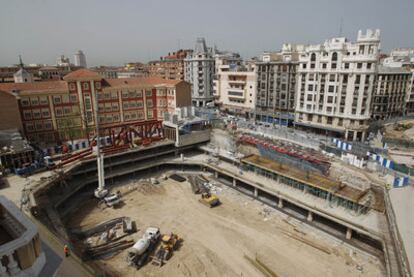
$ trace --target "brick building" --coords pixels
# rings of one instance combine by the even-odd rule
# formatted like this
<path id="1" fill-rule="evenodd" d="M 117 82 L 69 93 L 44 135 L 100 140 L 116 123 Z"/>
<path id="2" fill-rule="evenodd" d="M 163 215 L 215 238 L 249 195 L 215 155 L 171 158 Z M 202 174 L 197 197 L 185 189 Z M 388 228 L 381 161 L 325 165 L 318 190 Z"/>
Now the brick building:
<path id="1" fill-rule="evenodd" d="M 184 58 L 190 53 L 192 53 L 192 50 L 187 50 L 181 49 L 176 52 L 170 53 L 166 56 L 160 58 L 160 60 L 154 61 L 149 61 L 148 66 L 149 76 L 154 76 L 170 80 L 184 80 Z"/>
<path id="2" fill-rule="evenodd" d="M 191 105 L 191 91 L 190 84 L 182 81 L 166 80 L 156 77 L 127 78 L 123 79 L 105 79 L 95 72 L 85 69 L 81 69 L 70 73 L 61 80 L 27 83 L 6 83 L 0 84 L 0 91 L 14 95 L 17 99 L 24 133 L 30 141 L 37 142 L 45 145 L 63 141 L 91 138 L 94 134 L 95 124 L 95 110 L 98 104 L 98 115 L 100 128 L 111 128 L 115 130 L 131 124 L 162 120 L 165 112 L 173 112 L 178 107 Z"/>

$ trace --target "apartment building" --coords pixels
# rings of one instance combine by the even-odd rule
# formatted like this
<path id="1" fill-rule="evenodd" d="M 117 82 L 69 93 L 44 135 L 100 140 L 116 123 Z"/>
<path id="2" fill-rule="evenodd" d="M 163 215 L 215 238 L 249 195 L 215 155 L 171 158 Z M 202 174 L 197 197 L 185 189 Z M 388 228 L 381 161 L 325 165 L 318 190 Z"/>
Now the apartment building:
<path id="1" fill-rule="evenodd" d="M 24 133 L 30 141 L 47 144 L 63 141 L 87 138 L 93 136 L 95 125 L 95 110 L 98 109 L 99 124 L 101 128 L 122 126 L 139 122 L 162 120 L 165 112 L 174 112 L 175 108 L 190 105 L 191 101 L 190 84 L 182 81 L 166 80 L 155 77 L 128 78 L 122 79 L 103 79 L 98 73 L 85 69 L 81 69 L 68 74 L 62 80 L 27 83 L 6 83 L 0 84 L 0 92 L 11 93 L 17 97 Z"/>
<path id="2" fill-rule="evenodd" d="M 289 124 L 294 120 L 296 84 L 299 62 L 299 56 L 305 46 L 299 45 L 284 44 L 280 52 L 266 52 L 262 54 L 260 61 L 256 62 L 257 74 L 257 89 L 256 110 L 255 112 L 257 120 L 280 123 L 285 125 Z"/>
<path id="3" fill-rule="evenodd" d="M 408 91 L 406 102 L 406 114 L 410 116 L 414 116 L 414 69 L 411 69 L 411 79 Z"/>
<path id="4" fill-rule="evenodd" d="M 225 72 L 231 70 L 236 71 L 236 68 L 240 68 L 243 62 L 242 58 L 241 58 L 240 54 L 234 52 L 226 51 L 220 51 L 214 48 L 213 52 L 214 62 L 215 70 L 214 68 L 213 83 L 213 94 L 216 100 L 218 99 L 220 87 L 220 76 L 221 72 Z"/>
<path id="5" fill-rule="evenodd" d="M 305 46 L 304 53 L 299 55 L 298 81 L 297 85 L 295 122 L 296 126 L 306 129 L 312 129 L 318 132 L 343 137 L 349 140 L 364 140 L 366 136 L 371 114 L 371 107 L 377 69 L 380 39 L 380 31 L 367 30 L 365 34 L 359 31 L 356 42 L 349 42 L 344 38 L 333 38 L 326 41 L 322 44 Z"/>
<path id="6" fill-rule="evenodd" d="M 245 66 L 232 67 L 223 65 L 216 81 L 217 91 L 217 96 L 216 103 L 220 109 L 226 112 L 243 116 L 249 118 L 253 116 L 256 102 L 256 74 L 254 66 L 245 67 Z"/>
<path id="7" fill-rule="evenodd" d="M 160 58 L 160 60 L 154 61 L 150 61 L 148 64 L 148 68 L 149 76 L 154 76 L 159 77 L 164 79 L 175 80 L 184 80 L 184 60 L 187 56 L 191 54 L 193 50 L 189 49 L 181 49 L 172 53 L 168 53 L 168 55 Z"/>
<path id="8" fill-rule="evenodd" d="M 192 100 L 194 106 L 206 106 L 207 103 L 211 103 L 214 99 L 213 90 L 213 78 L 215 69 L 214 64 L 214 60 L 212 50 L 211 48 L 207 48 L 206 43 L 204 38 L 198 38 L 193 53 L 185 58 L 184 63 L 185 75 L 184 80 L 192 84 L 191 88 L 192 92 Z"/>
<path id="9" fill-rule="evenodd" d="M 384 120 L 393 117 L 404 116 L 407 112 L 407 103 L 410 96 L 410 86 L 412 75 L 411 71 L 407 68 L 387 67 L 380 65 L 378 68 L 372 104 L 372 118 L 376 120 Z"/>

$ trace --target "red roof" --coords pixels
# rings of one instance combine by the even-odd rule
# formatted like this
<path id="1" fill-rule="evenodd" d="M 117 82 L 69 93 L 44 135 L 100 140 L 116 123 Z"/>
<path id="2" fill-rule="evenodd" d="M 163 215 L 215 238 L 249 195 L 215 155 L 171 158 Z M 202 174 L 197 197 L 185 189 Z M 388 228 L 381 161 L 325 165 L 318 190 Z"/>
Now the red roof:
<path id="1" fill-rule="evenodd" d="M 137 77 L 129 78 L 109 79 L 105 79 L 107 83 L 108 83 L 110 87 L 119 87 L 138 86 L 145 86 L 166 85 L 175 85 L 182 81 L 180 80 L 168 80 L 158 77 L 153 76 L 151 77 Z"/>
<path id="2" fill-rule="evenodd" d="M 103 78 L 96 72 L 88 69 L 80 69 L 69 73 L 63 77 L 64 80 L 83 79 L 97 79 L 99 80 Z"/>
<path id="3" fill-rule="evenodd" d="M 54 81 L 44 81 L 40 82 L 20 83 L 0 83 L 0 90 L 11 92 L 15 91 L 36 92 L 44 92 L 48 91 L 55 92 L 63 92 L 68 91 L 68 89 L 67 82 L 58 80 Z"/>

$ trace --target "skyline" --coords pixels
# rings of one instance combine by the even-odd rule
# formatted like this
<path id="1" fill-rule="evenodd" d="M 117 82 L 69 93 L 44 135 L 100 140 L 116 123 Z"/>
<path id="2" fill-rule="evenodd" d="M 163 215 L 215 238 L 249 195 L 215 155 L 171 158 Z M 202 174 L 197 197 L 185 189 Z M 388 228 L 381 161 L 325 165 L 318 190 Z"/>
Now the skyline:
<path id="1" fill-rule="evenodd" d="M 414 2 L 401 0 L 396 3 L 383 0 L 379 1 L 313 1 L 309 3 L 305 1 L 284 2 L 263 0 L 258 3 L 231 0 L 224 3 L 214 0 L 206 2 L 185 0 L 177 0 L 174 5 L 161 0 L 148 2 L 138 1 L 124 1 L 120 3 L 108 1 L 72 1 L 70 6 L 63 2 L 46 0 L 5 2 L 0 12 L 0 34 L 6 39 L 2 42 L 0 54 L 0 65 L 4 66 L 18 63 L 18 55 L 22 55 L 24 63 L 55 64 L 56 58 L 63 54 L 73 60 L 73 54 L 79 49 L 84 51 L 89 66 L 102 65 L 121 65 L 127 62 L 148 62 L 181 48 L 193 49 L 197 37 L 204 37 L 209 47 L 216 45 L 218 49 L 239 52 L 244 59 L 258 56 L 261 52 L 279 50 L 283 43 L 306 44 L 319 44 L 332 37 L 338 37 L 342 28 L 342 35 L 352 41 L 356 40 L 358 30 L 381 29 L 381 52 L 388 52 L 393 48 L 414 47 L 414 37 L 406 34 L 410 34 L 410 11 L 414 9 Z M 312 14 L 306 13 L 312 9 Z"/>

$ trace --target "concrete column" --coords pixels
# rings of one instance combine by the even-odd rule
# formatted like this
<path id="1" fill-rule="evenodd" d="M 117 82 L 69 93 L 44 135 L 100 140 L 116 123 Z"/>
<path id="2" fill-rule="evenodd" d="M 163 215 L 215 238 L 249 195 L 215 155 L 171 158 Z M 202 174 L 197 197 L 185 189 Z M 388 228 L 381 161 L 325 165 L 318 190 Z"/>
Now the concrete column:
<path id="1" fill-rule="evenodd" d="M 0 263 L 0 277 L 7 277 L 9 276 L 7 272 L 7 268 L 1 264 L 1 261 Z"/>
<path id="2" fill-rule="evenodd" d="M 346 239 L 350 240 L 352 237 L 352 229 L 348 228 L 347 227 L 346 235 Z"/>
<path id="3" fill-rule="evenodd" d="M 218 178 L 218 172 L 216 170 L 214 173 L 215 178 Z"/>
<path id="4" fill-rule="evenodd" d="M 310 222 L 314 221 L 313 220 L 313 213 L 310 211 L 308 211 L 307 221 Z"/>
<path id="5" fill-rule="evenodd" d="M 236 187 L 236 180 L 237 179 L 233 178 L 233 186 Z"/>
<path id="6" fill-rule="evenodd" d="M 18 274 L 16 273 L 20 272 L 20 268 L 18 267 L 18 263 L 14 260 L 13 253 L 7 254 L 9 262 L 7 266 L 10 274 L 13 275 Z"/>
<path id="7" fill-rule="evenodd" d="M 283 199 L 279 198 L 278 207 L 279 208 L 283 208 Z"/>
<path id="8" fill-rule="evenodd" d="M 258 196 L 258 190 L 255 186 L 254 191 L 254 197 L 257 198 Z"/>

